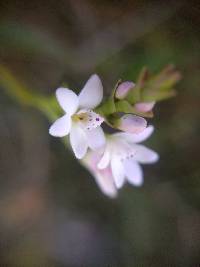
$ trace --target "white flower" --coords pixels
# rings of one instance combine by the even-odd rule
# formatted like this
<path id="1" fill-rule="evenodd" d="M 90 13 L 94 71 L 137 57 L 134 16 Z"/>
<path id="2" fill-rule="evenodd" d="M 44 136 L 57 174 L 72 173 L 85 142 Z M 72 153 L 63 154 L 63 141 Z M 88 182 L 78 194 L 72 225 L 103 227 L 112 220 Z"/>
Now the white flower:
<path id="1" fill-rule="evenodd" d="M 59 103 L 62 108 L 65 112 L 65 115 L 55 121 L 50 128 L 49 131 L 50 134 L 57 137 L 62 137 L 70 134 L 70 141 L 71 145 L 76 157 L 79 159 L 83 158 L 87 151 L 88 147 L 94 150 L 97 149 L 105 144 L 105 139 L 103 131 L 100 126 L 104 119 L 99 115 L 91 110 L 99 105 L 102 100 L 103 96 L 103 87 L 100 78 L 94 73 L 89 79 L 82 90 L 78 96 L 71 90 L 64 88 L 58 88 L 56 91 L 56 96 Z"/>
<path id="2" fill-rule="evenodd" d="M 153 126 L 148 126 L 143 132 L 139 134 L 135 134 L 119 133 L 111 135 L 107 141 L 106 149 L 101 149 L 97 151 L 89 151 L 82 161 L 83 165 L 89 170 L 94 177 L 99 187 L 104 194 L 112 198 L 116 197 L 118 189 L 121 188 L 125 181 L 125 176 L 131 184 L 138 186 L 142 184 L 143 180 L 143 174 L 139 163 L 155 163 L 158 159 L 158 154 L 155 152 L 141 145 L 136 144 L 141 142 L 148 138 L 152 133 L 154 129 Z"/>
<path id="3" fill-rule="evenodd" d="M 110 168 L 112 173 L 112 178 L 116 187 L 117 188 L 121 188 L 126 180 L 133 185 L 140 186 L 143 182 L 143 173 L 139 163 L 145 164 L 146 163 L 150 164 L 155 163 L 159 157 L 157 153 L 150 149 L 142 145 L 136 144 L 147 139 L 152 133 L 154 129 L 153 126 L 148 126 L 144 131 L 138 134 L 123 133 L 119 133 L 113 134 L 107 138 L 107 142 L 105 150 L 103 155 L 97 166 L 101 170 L 108 168 Z"/>

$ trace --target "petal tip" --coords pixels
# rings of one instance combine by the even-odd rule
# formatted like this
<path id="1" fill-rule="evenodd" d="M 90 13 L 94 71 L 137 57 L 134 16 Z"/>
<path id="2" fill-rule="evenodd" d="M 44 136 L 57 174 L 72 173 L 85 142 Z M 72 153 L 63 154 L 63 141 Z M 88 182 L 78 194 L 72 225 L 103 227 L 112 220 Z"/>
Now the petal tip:
<path id="1" fill-rule="evenodd" d="M 141 187 L 143 185 L 144 181 L 142 180 L 138 181 L 134 181 L 134 186 L 139 187 Z"/>
<path id="2" fill-rule="evenodd" d="M 50 127 L 49 129 L 49 133 L 51 136 L 58 137 L 62 137 L 64 136 L 56 132 L 53 128 L 54 127 Z"/>
<path id="3" fill-rule="evenodd" d="M 65 112 L 71 115 L 76 112 L 76 111 L 78 107 L 79 102 L 78 97 L 73 91 L 67 88 L 61 87 L 57 89 L 56 90 L 56 97 L 59 104 Z"/>
<path id="4" fill-rule="evenodd" d="M 101 102 L 103 98 L 103 86 L 101 80 L 97 74 L 92 74 L 81 91 L 79 95 L 79 103 L 80 107 L 84 108 L 88 108 L 92 109 L 98 106 Z"/>
<path id="5" fill-rule="evenodd" d="M 155 162 L 159 161 L 160 157 L 158 153 L 154 152 L 155 154 L 154 158 L 153 163 L 157 163 Z"/>
<path id="6" fill-rule="evenodd" d="M 90 76 L 93 77 L 94 77 L 99 79 L 100 81 L 100 79 L 99 75 L 95 73 Z"/>

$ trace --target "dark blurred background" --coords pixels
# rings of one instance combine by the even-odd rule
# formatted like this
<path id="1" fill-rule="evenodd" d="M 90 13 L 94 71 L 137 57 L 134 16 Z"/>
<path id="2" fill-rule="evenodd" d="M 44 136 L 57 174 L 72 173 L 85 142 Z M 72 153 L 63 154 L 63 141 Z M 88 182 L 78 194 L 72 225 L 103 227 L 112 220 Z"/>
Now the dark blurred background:
<path id="1" fill-rule="evenodd" d="M 135 80 L 141 68 L 146 64 L 154 73 L 169 63 L 173 63 L 182 71 L 183 79 L 178 85 L 178 97 L 158 104 L 155 109 L 155 119 L 148 121 L 156 126 L 156 131 L 147 144 L 160 154 L 160 160 L 156 165 L 144 166 L 145 182 L 143 187 L 137 188 L 127 185 L 121 190 L 118 198 L 114 200 L 109 199 L 101 193 L 93 178 L 66 149 L 60 140 L 48 135 L 49 120 L 36 109 L 20 105 L 7 94 L 4 87 L 0 85 L 0 266 L 19 267 L 38 267 L 42 266 L 69 267 L 144 267 L 197 267 L 200 263 L 200 147 L 199 139 L 200 129 L 200 6 L 199 1 L 123 1 L 61 0 L 11 1 L 0 1 L 0 64 L 13 73 L 14 77 L 35 92 L 47 95 L 54 94 L 55 90 L 62 82 L 66 82 L 71 89 L 79 90 L 92 73 L 98 73 L 102 79 L 105 89 L 108 93 L 119 78 L 131 80 Z"/>

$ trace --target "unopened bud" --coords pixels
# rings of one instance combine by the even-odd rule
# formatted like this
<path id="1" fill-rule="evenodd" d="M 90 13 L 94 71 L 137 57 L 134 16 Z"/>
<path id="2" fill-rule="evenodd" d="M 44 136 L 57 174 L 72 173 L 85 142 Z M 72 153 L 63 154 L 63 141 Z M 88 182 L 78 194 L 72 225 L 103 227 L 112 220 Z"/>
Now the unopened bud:
<path id="1" fill-rule="evenodd" d="M 118 99 L 124 99 L 127 95 L 129 91 L 133 88 L 134 88 L 135 84 L 133 82 L 129 81 L 124 81 L 126 82 L 123 82 L 118 86 L 116 90 L 115 97 Z"/>
<path id="2" fill-rule="evenodd" d="M 136 134 L 142 132 L 147 126 L 147 121 L 143 118 L 135 115 L 129 114 L 127 114 L 123 116 L 117 121 L 117 128 L 123 131 Z"/>
<path id="3" fill-rule="evenodd" d="M 138 112 L 144 112 L 142 113 L 148 112 L 152 110 L 155 104 L 155 102 L 139 102 L 141 103 L 136 103 L 134 106 Z"/>

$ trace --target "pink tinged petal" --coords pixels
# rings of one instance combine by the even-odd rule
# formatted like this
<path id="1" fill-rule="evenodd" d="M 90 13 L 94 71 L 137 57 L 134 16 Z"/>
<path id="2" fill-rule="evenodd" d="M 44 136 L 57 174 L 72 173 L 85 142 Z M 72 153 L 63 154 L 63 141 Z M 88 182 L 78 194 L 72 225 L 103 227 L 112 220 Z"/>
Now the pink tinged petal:
<path id="1" fill-rule="evenodd" d="M 103 131 L 101 127 L 99 127 L 89 130 L 85 130 L 85 131 L 87 138 L 88 146 L 93 150 L 99 149 L 100 148 L 104 146 L 105 144 L 105 136 Z"/>
<path id="2" fill-rule="evenodd" d="M 127 115 L 122 116 L 119 121 L 118 128 L 119 129 L 126 132 L 133 133 L 139 133 L 143 131 L 146 127 L 147 125 L 147 121 L 143 118 L 135 115 L 129 114 L 125 114 Z"/>
<path id="3" fill-rule="evenodd" d="M 122 83 L 117 87 L 116 91 L 115 96 L 117 99 L 124 99 L 132 88 L 134 88 L 135 84 L 133 82 L 127 81 Z"/>
<path id="4" fill-rule="evenodd" d="M 103 87 L 100 78 L 97 76 L 99 75 L 93 74 L 89 79 L 82 90 L 79 95 L 79 106 L 82 108 L 90 108 L 90 109 L 94 108 L 100 104 L 103 98 Z"/>
<path id="5" fill-rule="evenodd" d="M 108 196 L 112 198 L 116 197 L 117 195 L 117 190 L 114 183 L 111 170 L 110 168 L 106 168 L 103 170 L 98 170 L 96 165 L 100 158 L 100 157 L 99 153 L 95 152 L 89 151 L 82 161 L 82 162 L 85 166 L 90 172 L 94 177 L 98 185 L 103 193 Z"/>
<path id="6" fill-rule="evenodd" d="M 93 174 L 98 185 L 102 192 L 106 195 L 111 198 L 115 198 L 117 195 L 117 189 L 115 185 L 113 180 L 111 171 L 107 168 L 106 169 L 100 172 L 101 173 L 97 172 Z"/>
<path id="7" fill-rule="evenodd" d="M 150 137 L 154 130 L 154 127 L 151 125 L 150 125 L 141 132 L 137 134 L 125 133 L 117 133 L 114 135 L 120 137 L 120 138 L 125 140 L 130 143 L 139 143 L 143 141 L 144 141 Z"/>
<path id="8" fill-rule="evenodd" d="M 133 106 L 137 109 L 138 112 L 148 112 L 152 110 L 155 104 L 155 102 L 142 102 L 141 103 L 137 103 Z"/>
<path id="9" fill-rule="evenodd" d="M 49 134 L 56 137 L 62 137 L 68 135 L 71 128 L 71 119 L 69 115 L 67 114 L 63 116 L 55 121 L 51 126 L 49 130 Z"/>
<path id="10" fill-rule="evenodd" d="M 124 179 L 125 177 L 124 168 L 122 164 L 122 162 L 121 162 L 119 157 L 114 156 L 113 158 L 112 156 L 111 163 L 111 167 L 112 173 L 116 187 L 119 188 L 121 188 L 123 186 L 125 179 Z"/>
<path id="11" fill-rule="evenodd" d="M 82 160 L 81 162 L 85 165 L 85 167 L 89 169 L 89 171 L 93 172 L 97 172 L 98 171 L 97 166 L 97 164 L 101 157 L 101 156 L 102 155 L 97 152 L 92 151 L 90 150 Z"/>
<path id="12" fill-rule="evenodd" d="M 80 129 L 82 128 L 76 125 L 74 123 L 71 128 L 70 135 L 70 141 L 72 148 L 73 151 L 76 157 L 76 158 L 80 159 L 84 157 L 87 151 L 88 145 L 87 141 L 87 137 L 83 129 Z"/>
<path id="13" fill-rule="evenodd" d="M 143 172 L 140 166 L 136 161 L 132 160 L 128 159 L 130 160 L 125 160 L 123 163 L 125 174 L 129 183 L 135 186 L 141 186 L 143 182 Z"/>
<path id="14" fill-rule="evenodd" d="M 104 153 L 102 157 L 97 166 L 99 169 L 103 169 L 107 167 L 109 165 L 110 161 L 111 154 L 110 156 L 110 154 L 109 149 L 106 148 Z"/>
<path id="15" fill-rule="evenodd" d="M 134 154 L 134 159 L 141 163 L 148 164 L 154 163 L 158 161 L 159 157 L 159 155 L 154 151 L 144 146 L 140 145 L 135 145 L 136 151 L 135 156 Z"/>
<path id="16" fill-rule="evenodd" d="M 78 107 L 79 102 L 78 97 L 73 91 L 66 88 L 58 88 L 56 91 L 56 96 L 58 101 L 60 105 L 63 109 L 64 111 L 70 115 L 74 114 L 76 111 Z"/>

